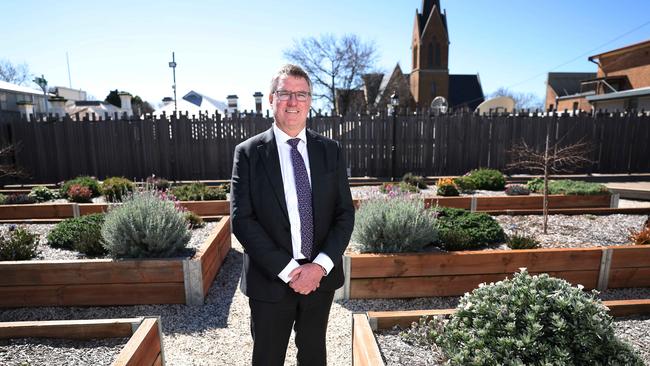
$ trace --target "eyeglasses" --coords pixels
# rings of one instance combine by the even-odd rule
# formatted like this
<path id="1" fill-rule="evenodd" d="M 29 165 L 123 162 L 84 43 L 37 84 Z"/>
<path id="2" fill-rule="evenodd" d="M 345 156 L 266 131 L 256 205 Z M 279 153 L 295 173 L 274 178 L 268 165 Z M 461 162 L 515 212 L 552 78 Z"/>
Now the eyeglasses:
<path id="1" fill-rule="evenodd" d="M 311 93 L 309 92 L 302 91 L 292 92 L 281 90 L 276 90 L 275 93 L 280 101 L 289 101 L 292 95 L 294 95 L 296 100 L 302 102 L 306 102 L 311 95 Z"/>

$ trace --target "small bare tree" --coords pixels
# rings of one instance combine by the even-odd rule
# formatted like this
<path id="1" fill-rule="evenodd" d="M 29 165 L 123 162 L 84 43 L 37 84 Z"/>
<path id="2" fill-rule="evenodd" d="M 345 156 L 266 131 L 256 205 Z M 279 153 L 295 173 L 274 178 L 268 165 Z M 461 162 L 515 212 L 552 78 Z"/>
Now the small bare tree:
<path id="1" fill-rule="evenodd" d="M 315 90 L 314 98 L 323 99 L 334 109 L 342 113 L 337 102 L 336 93 L 337 89 L 342 90 L 342 96 L 345 100 L 343 105 L 349 105 L 350 90 L 359 88 L 363 85 L 362 76 L 367 73 L 371 72 L 374 68 L 378 58 L 378 52 L 374 42 L 366 42 L 354 34 L 348 34 L 338 38 L 331 34 L 327 34 L 319 37 L 309 37 L 294 41 L 294 46 L 283 51 L 286 59 L 303 67 L 313 80 Z"/>
<path id="2" fill-rule="evenodd" d="M 559 142 L 551 146 L 549 132 L 547 129 L 545 148 L 540 152 L 529 146 L 523 141 L 519 144 L 514 146 L 509 152 L 512 156 L 511 162 L 507 165 L 507 169 L 511 170 L 518 169 L 524 169 L 543 174 L 544 178 L 543 199 L 543 233 L 547 235 L 548 219 L 548 186 L 550 173 L 569 173 L 574 172 L 577 168 L 586 166 L 593 163 L 588 157 L 592 149 L 590 144 L 581 140 L 577 143 L 564 146 L 559 146 Z"/>

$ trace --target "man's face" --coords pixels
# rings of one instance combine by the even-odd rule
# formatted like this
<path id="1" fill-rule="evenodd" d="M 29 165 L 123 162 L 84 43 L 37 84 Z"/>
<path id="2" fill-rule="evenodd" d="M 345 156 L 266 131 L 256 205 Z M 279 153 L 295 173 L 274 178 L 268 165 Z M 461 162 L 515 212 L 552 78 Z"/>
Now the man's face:
<path id="1" fill-rule="evenodd" d="M 310 108 L 311 100 L 311 96 L 308 96 L 305 101 L 299 101 L 296 94 L 290 94 L 288 100 L 280 100 L 278 93 L 290 92 L 294 93 L 299 92 L 308 94 L 310 90 L 307 81 L 303 78 L 291 76 L 283 76 L 279 78 L 276 92 L 269 95 L 269 101 L 272 107 L 276 125 L 284 132 L 293 137 L 295 137 L 306 125 L 307 116 Z"/>

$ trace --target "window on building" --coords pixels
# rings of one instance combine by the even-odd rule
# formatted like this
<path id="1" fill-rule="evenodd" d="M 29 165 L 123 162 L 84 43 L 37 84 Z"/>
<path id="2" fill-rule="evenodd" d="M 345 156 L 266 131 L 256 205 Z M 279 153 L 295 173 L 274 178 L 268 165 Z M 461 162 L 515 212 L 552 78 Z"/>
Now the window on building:
<path id="1" fill-rule="evenodd" d="M 417 53 L 418 49 L 417 45 L 414 45 L 413 50 L 413 63 L 412 61 L 413 67 L 414 69 L 418 68 L 417 57 Z"/>
<path id="2" fill-rule="evenodd" d="M 434 53 L 433 43 L 429 43 L 428 50 L 428 58 L 427 63 L 429 68 L 432 68 L 433 66 L 434 56 L 433 52 Z"/>
<path id="3" fill-rule="evenodd" d="M 436 42 L 435 55 L 435 63 L 437 67 L 441 66 L 441 52 L 440 43 Z"/>
<path id="4" fill-rule="evenodd" d="M 579 109 L 579 102 L 575 101 L 577 102 L 573 102 L 573 106 L 572 108 L 574 111 Z"/>
<path id="5" fill-rule="evenodd" d="M 7 108 L 7 94 L 3 92 L 0 92 L 0 110 L 6 110 Z"/>

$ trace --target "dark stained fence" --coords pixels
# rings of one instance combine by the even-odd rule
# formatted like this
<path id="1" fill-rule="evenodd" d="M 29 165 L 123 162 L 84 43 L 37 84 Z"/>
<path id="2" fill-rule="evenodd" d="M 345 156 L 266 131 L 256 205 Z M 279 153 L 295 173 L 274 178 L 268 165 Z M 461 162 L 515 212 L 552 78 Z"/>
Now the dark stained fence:
<path id="1" fill-rule="evenodd" d="M 594 165 L 574 171 L 585 173 L 650 173 L 650 116 L 631 113 L 560 115 L 506 115 L 480 116 L 468 113 L 440 116 L 415 115 L 405 116 L 317 116 L 310 118 L 308 124 L 311 129 L 341 142 L 351 176 L 399 177 L 408 172 L 423 175 L 458 175 L 480 166 L 504 170 L 511 157 L 508 152 L 514 145 L 523 141 L 539 150 L 544 149 L 547 131 L 552 144 L 565 145 L 582 141 L 591 143 Z M 0 141 L 1 145 L 18 144 L 17 152 L 1 161 L 17 164 L 29 173 L 30 179 L 3 179 L 1 183 L 51 183 L 82 175 L 93 175 L 101 179 L 112 176 L 122 176 L 139 181 L 152 174 L 172 180 L 229 179 L 231 172 L 234 148 L 240 142 L 271 127 L 272 119 L 261 115 L 245 114 L 231 118 L 223 118 L 218 114 L 208 115 L 136 119 L 110 117 L 99 120 L 66 117 L 60 120 L 28 121 L 13 113 L 1 112 L 0 117 Z M 393 131 L 396 143 L 395 172 L 391 172 Z"/>

